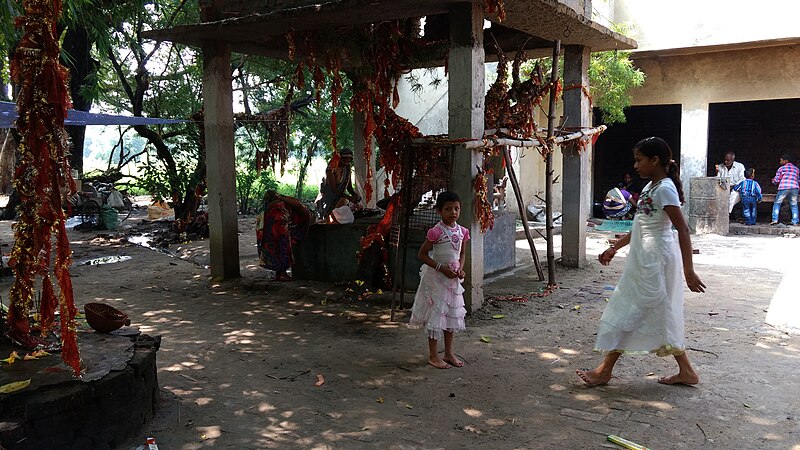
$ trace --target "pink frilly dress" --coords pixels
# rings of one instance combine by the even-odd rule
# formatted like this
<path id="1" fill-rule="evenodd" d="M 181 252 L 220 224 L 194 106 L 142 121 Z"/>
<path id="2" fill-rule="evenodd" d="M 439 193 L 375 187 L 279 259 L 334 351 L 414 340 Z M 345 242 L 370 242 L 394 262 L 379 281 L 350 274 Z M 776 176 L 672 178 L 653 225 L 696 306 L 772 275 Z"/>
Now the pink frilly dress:
<path id="1" fill-rule="evenodd" d="M 457 332 L 465 330 L 465 319 L 466 311 L 463 295 L 464 289 L 461 284 L 462 280 L 455 278 L 448 278 L 442 273 L 427 265 L 423 265 L 420 272 L 420 284 L 416 293 L 410 321 L 410 325 L 424 328 L 429 338 L 439 340 L 443 338 L 445 331 Z M 462 244 L 470 239 L 469 230 L 457 224 L 451 228 L 440 221 L 427 232 L 426 238 L 434 244 L 430 256 L 435 261 L 443 266 L 448 266 L 454 271 L 459 271 L 459 260 Z"/>

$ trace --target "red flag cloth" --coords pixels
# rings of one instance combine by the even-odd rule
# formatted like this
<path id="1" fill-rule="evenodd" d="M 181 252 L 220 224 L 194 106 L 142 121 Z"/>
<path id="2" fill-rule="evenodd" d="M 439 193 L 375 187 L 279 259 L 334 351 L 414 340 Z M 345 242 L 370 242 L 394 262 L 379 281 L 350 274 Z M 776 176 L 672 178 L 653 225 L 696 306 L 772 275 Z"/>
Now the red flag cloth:
<path id="1" fill-rule="evenodd" d="M 74 194 L 74 184 L 68 162 L 69 140 L 63 124 L 70 105 L 66 83 L 68 72 L 59 62 L 60 48 L 56 26 L 62 7 L 60 0 L 25 0 L 23 4 L 25 15 L 16 19 L 15 24 L 25 30 L 10 65 L 11 74 L 19 89 L 17 104 L 19 115 L 16 125 L 21 137 L 18 166 L 15 172 L 14 185 L 20 196 L 20 218 L 15 228 L 15 241 L 9 264 L 15 272 L 15 280 L 9 292 L 10 302 L 8 321 L 12 339 L 27 348 L 43 344 L 42 340 L 30 336 L 31 329 L 28 316 L 32 305 L 35 277 L 42 277 L 42 301 L 40 311 L 44 333 L 53 323 L 56 306 L 60 306 L 62 359 L 71 367 L 77 377 L 80 373 L 80 359 L 74 320 L 76 312 L 69 270 L 71 259 L 65 224 L 66 217 L 61 206 L 62 189 Z M 50 279 L 50 256 L 54 234 L 56 239 L 56 252 L 54 270 L 59 290 L 59 301 L 55 303 L 56 294 Z"/>

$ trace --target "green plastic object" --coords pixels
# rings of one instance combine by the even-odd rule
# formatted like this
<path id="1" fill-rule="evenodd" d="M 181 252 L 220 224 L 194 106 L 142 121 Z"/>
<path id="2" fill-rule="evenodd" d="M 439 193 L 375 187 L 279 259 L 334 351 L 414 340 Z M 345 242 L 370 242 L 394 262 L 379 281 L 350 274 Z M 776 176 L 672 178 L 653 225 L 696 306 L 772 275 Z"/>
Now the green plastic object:
<path id="1" fill-rule="evenodd" d="M 119 223 L 119 219 L 118 212 L 113 208 L 107 205 L 103 205 L 100 209 L 100 223 L 98 228 L 102 229 L 111 230 L 115 230 Z"/>

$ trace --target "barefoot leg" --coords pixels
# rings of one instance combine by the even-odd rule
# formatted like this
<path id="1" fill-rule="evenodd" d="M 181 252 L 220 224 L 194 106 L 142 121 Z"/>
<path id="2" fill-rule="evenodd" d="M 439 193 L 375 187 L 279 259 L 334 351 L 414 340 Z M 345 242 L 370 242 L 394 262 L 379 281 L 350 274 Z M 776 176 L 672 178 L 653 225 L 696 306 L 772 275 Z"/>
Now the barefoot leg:
<path id="1" fill-rule="evenodd" d="M 673 384 L 694 385 L 699 383 L 699 377 L 691 365 L 686 353 L 674 356 L 679 367 L 679 373 L 669 377 L 663 377 L 658 380 L 658 383 L 671 385 Z"/>
<path id="2" fill-rule="evenodd" d="M 621 353 L 615 352 L 609 352 L 604 358 L 598 367 L 592 370 L 576 370 L 576 374 L 589 386 L 595 386 L 604 385 L 608 383 L 612 377 L 612 373 L 614 366 L 621 355 Z"/>
<path id="3" fill-rule="evenodd" d="M 287 274 L 286 270 L 279 270 L 281 271 L 276 271 L 275 281 L 291 281 L 292 277 Z"/>
<path id="4" fill-rule="evenodd" d="M 438 356 L 438 341 L 435 339 L 428 338 L 429 348 L 429 364 L 440 369 L 447 369 L 451 367 L 450 365 L 443 360 Z"/>
<path id="5" fill-rule="evenodd" d="M 451 331 L 444 331 L 445 351 L 445 355 L 443 361 L 450 364 L 455 367 L 463 367 L 464 363 L 455 356 L 453 349 L 453 345 L 454 333 Z"/>

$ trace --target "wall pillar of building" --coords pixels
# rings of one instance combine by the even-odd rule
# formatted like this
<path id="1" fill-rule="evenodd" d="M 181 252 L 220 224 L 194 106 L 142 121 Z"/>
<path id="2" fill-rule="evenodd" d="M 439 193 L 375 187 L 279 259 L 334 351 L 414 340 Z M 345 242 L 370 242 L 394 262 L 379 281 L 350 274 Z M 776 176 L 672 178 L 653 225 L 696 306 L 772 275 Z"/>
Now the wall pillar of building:
<path id="1" fill-rule="evenodd" d="M 572 141 L 562 146 L 563 164 L 562 189 L 563 214 L 562 223 L 562 264 L 572 267 L 582 267 L 586 266 L 586 222 L 591 213 L 591 170 L 589 158 L 591 151 L 591 143 L 587 142 L 585 146 L 580 146 L 578 141 Z M 590 58 L 590 49 L 583 46 L 567 45 L 564 51 L 564 86 L 581 86 L 577 88 L 564 90 L 564 105 L 565 127 L 591 127 L 591 108 L 589 100 L 580 87 L 589 88 L 588 70 Z"/>
<path id="2" fill-rule="evenodd" d="M 210 269 L 213 280 L 221 280 L 240 277 L 239 255 L 235 157 L 234 142 L 231 61 L 231 51 L 229 45 L 218 43 L 211 43 L 203 47 L 203 90 L 205 143 L 207 176 L 209 220 Z"/>
<path id="3" fill-rule="evenodd" d="M 681 141 L 680 174 L 683 186 L 685 201 L 684 206 L 685 210 L 690 211 L 690 179 L 696 177 L 702 177 L 706 176 L 708 144 L 709 112 L 709 103 L 701 103 L 683 102 L 681 116 Z"/>
<path id="4" fill-rule="evenodd" d="M 482 138 L 484 133 L 485 59 L 483 44 L 483 27 L 484 15 L 482 6 L 477 3 L 459 3 L 451 6 L 449 13 L 451 47 L 448 55 L 449 85 L 448 103 L 449 107 L 448 129 L 450 139 L 469 138 Z M 483 157 L 480 151 L 466 149 L 462 146 L 456 146 L 451 183 L 451 188 L 460 195 L 462 202 L 460 223 L 470 230 L 471 240 L 466 242 L 466 260 L 465 264 L 466 278 L 464 283 L 466 307 L 468 311 L 476 311 L 483 303 L 483 237 L 480 232 L 480 227 L 474 213 L 474 203 L 473 180 L 477 173 L 477 167 L 482 165 Z"/>

